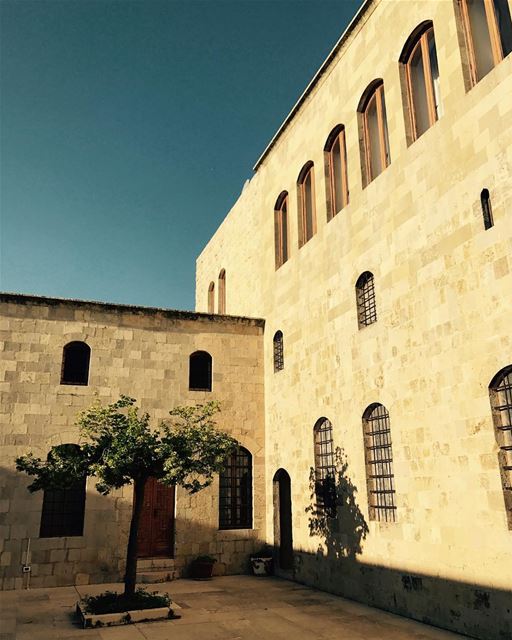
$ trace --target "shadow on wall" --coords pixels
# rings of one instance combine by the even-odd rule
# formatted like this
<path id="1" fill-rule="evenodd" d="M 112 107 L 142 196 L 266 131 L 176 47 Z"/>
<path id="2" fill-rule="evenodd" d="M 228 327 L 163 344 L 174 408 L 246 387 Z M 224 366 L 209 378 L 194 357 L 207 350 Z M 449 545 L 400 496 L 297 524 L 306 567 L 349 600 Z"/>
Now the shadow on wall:
<path id="1" fill-rule="evenodd" d="M 407 571 L 362 562 L 358 557 L 362 552 L 362 543 L 369 533 L 369 528 L 357 503 L 357 488 L 350 479 L 347 460 L 342 450 L 338 448 L 335 453 L 336 471 L 334 482 L 319 488 L 313 468 L 310 477 L 311 503 L 307 508 L 310 536 L 320 540 L 316 553 L 295 549 L 293 578 L 300 582 L 429 624 L 485 640 L 504 640 L 512 637 L 512 595 L 511 591 L 420 573 L 411 574 Z M 323 494 L 328 506 L 318 506 L 318 493 Z M 329 492 L 335 504 L 329 512 Z"/>

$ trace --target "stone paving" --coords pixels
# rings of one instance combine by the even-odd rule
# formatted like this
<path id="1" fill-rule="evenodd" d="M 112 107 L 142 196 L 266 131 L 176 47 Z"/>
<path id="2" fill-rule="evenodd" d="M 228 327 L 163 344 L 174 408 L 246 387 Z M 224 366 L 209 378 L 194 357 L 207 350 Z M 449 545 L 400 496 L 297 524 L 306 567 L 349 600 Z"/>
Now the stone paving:
<path id="1" fill-rule="evenodd" d="M 180 605 L 181 619 L 98 629 L 82 630 L 74 616 L 74 605 L 81 595 L 99 593 L 107 589 L 120 589 L 122 585 L 97 585 L 0 592 L 0 640 L 136 640 L 391 640 L 453 640 L 464 637 L 291 582 L 276 578 L 243 576 L 226 576 L 203 582 L 182 579 L 149 587 L 170 594 L 173 601 Z"/>

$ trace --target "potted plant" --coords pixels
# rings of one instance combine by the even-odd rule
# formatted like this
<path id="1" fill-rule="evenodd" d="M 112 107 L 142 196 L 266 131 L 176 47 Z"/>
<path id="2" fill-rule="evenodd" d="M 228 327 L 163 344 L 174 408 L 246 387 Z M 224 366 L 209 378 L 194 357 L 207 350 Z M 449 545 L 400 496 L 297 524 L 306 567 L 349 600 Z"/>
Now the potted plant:
<path id="1" fill-rule="evenodd" d="M 268 545 L 264 545 L 261 549 L 255 552 L 250 555 L 250 563 L 253 574 L 258 576 L 273 575 L 273 557 L 272 548 Z"/>
<path id="2" fill-rule="evenodd" d="M 201 555 L 196 558 L 191 562 L 190 567 L 190 573 L 191 577 L 197 580 L 204 580 L 211 579 L 213 571 L 213 566 L 217 560 L 211 556 L 205 555 Z"/>

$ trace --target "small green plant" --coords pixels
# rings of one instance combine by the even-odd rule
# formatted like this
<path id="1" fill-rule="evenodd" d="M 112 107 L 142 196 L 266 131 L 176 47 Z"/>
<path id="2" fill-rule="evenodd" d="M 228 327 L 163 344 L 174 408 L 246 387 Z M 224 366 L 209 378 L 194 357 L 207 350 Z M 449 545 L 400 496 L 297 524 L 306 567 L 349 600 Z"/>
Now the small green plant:
<path id="1" fill-rule="evenodd" d="M 81 601 L 84 613 L 96 615 L 110 613 L 119 613 L 127 611 L 165 607 L 169 606 L 171 602 L 169 595 L 156 592 L 149 592 L 144 588 L 138 588 L 133 595 L 128 596 L 114 591 L 107 591 L 96 596 L 85 596 Z"/>

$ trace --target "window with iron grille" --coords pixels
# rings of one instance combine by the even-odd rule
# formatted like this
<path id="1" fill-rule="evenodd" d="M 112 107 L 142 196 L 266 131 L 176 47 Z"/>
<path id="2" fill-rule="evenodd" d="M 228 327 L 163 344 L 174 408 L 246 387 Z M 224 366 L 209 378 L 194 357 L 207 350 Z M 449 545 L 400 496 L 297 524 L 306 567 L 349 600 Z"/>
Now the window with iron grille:
<path id="1" fill-rule="evenodd" d="M 44 492 L 40 526 L 40 537 L 82 536 L 83 532 L 86 494 L 86 480 L 85 476 L 67 489 L 46 489 Z M 74 443 L 61 446 L 78 447 Z"/>
<path id="2" fill-rule="evenodd" d="M 323 509 L 329 517 L 336 517 L 336 502 L 335 469 L 333 445 L 332 430 L 332 423 L 326 418 L 321 418 L 317 422 L 314 428 L 314 449 L 315 471 L 315 491 L 317 508 Z"/>
<path id="3" fill-rule="evenodd" d="M 228 459 L 225 469 L 221 472 L 219 482 L 219 529 L 241 529 L 252 528 L 252 456 L 245 448 L 240 447 Z"/>
<path id="4" fill-rule="evenodd" d="M 196 351 L 190 355 L 189 362 L 189 389 L 196 391 L 211 391 L 212 387 L 212 358 L 210 354 L 204 351 Z"/>
<path id="5" fill-rule="evenodd" d="M 489 387 L 491 405 L 492 409 L 496 440 L 499 448 L 498 457 L 508 524 L 509 529 L 512 529 L 512 364 L 500 371 L 493 379 Z"/>
<path id="6" fill-rule="evenodd" d="M 61 373 L 61 379 L 60 384 L 80 385 L 87 386 L 89 375 L 90 355 L 91 351 L 89 346 L 85 342 L 77 341 L 73 341 L 64 346 Z"/>
<path id="7" fill-rule="evenodd" d="M 363 415 L 363 429 L 369 508 L 369 516 L 371 520 L 394 522 L 396 518 L 395 492 L 392 449 L 389 414 L 387 410 L 383 405 L 376 403 L 369 406 Z"/>
<path id="8" fill-rule="evenodd" d="M 277 331 L 274 336 L 273 341 L 274 372 L 281 371 L 284 367 L 284 357 L 283 334 L 281 331 Z"/>
<path id="9" fill-rule="evenodd" d="M 358 324 L 360 329 L 377 321 L 376 304 L 374 282 L 374 277 L 372 273 L 368 272 L 365 272 L 360 275 L 356 283 L 356 296 L 358 319 Z"/>
<path id="10" fill-rule="evenodd" d="M 481 193 L 481 204 L 485 231 L 490 228 L 494 225 L 491 204 L 490 195 L 488 189 L 483 189 Z"/>

